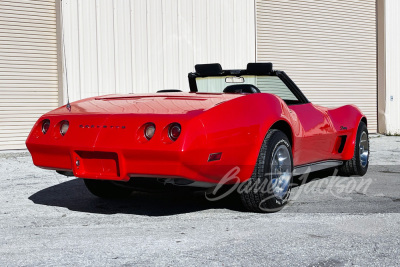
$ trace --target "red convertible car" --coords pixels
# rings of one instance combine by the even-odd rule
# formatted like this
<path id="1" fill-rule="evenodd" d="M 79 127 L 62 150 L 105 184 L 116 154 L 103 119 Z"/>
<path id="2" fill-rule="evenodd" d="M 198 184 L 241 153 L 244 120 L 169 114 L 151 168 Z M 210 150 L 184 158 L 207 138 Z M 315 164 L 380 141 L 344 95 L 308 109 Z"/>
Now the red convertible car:
<path id="1" fill-rule="evenodd" d="M 139 179 L 148 179 L 176 185 L 214 188 L 221 184 L 239 184 L 242 190 L 238 191 L 244 205 L 249 210 L 259 212 L 279 210 L 287 203 L 293 176 L 329 168 L 338 168 L 341 175 L 364 175 L 368 169 L 369 147 L 367 120 L 357 107 L 349 105 L 331 109 L 310 103 L 296 85 L 283 71 L 273 70 L 272 63 L 249 63 L 244 70 L 223 70 L 220 64 L 203 64 L 194 66 L 196 71 L 188 74 L 190 91 L 186 93 L 178 90 L 163 90 L 153 94 L 109 95 L 84 99 L 56 109 L 42 116 L 34 126 L 26 142 L 36 166 L 83 178 L 89 191 L 100 197 L 120 197 L 130 195 L 134 189 L 131 182 Z"/>

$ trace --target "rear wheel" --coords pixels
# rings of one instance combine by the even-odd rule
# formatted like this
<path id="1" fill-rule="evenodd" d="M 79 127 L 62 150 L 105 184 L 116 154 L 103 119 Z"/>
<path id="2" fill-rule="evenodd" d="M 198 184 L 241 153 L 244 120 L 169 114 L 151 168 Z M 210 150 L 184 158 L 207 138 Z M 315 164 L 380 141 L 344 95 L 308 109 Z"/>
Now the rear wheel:
<path id="1" fill-rule="evenodd" d="M 133 190 L 129 188 L 125 187 L 119 182 L 110 181 L 106 180 L 86 179 L 84 179 L 84 182 L 87 188 L 92 194 L 101 198 L 123 198 L 127 197 L 131 194 Z"/>
<path id="2" fill-rule="evenodd" d="M 342 166 L 339 169 L 339 174 L 343 176 L 350 176 L 355 175 L 362 176 L 366 173 L 368 169 L 369 159 L 369 143 L 368 130 L 366 125 L 364 122 L 360 122 L 357 133 L 356 139 L 356 143 L 355 145 L 353 158 L 349 160 L 344 162 Z"/>
<path id="3" fill-rule="evenodd" d="M 268 133 L 263 142 L 256 165 L 251 178 L 247 181 L 240 193 L 242 202 L 248 210 L 258 212 L 273 212 L 278 211 L 284 207 L 288 201 L 290 193 L 292 180 L 293 162 L 291 146 L 287 136 L 281 130 L 271 129 Z"/>

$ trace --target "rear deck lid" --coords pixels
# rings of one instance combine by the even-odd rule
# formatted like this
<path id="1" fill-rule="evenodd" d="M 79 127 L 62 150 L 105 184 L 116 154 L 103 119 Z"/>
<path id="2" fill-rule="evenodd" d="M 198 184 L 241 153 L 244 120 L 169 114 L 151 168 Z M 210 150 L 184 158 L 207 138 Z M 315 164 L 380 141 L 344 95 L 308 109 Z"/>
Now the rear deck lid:
<path id="1" fill-rule="evenodd" d="M 168 115 L 179 114 L 184 115 L 189 114 L 196 115 L 217 105 L 235 98 L 245 96 L 240 94 L 225 94 L 203 93 L 160 93 L 156 94 L 148 94 L 138 95 L 134 94 L 122 95 L 109 95 L 78 101 L 71 104 L 71 112 L 68 112 L 67 109 L 62 107 L 50 112 L 51 115 L 62 114 L 111 114 L 153 114 Z"/>

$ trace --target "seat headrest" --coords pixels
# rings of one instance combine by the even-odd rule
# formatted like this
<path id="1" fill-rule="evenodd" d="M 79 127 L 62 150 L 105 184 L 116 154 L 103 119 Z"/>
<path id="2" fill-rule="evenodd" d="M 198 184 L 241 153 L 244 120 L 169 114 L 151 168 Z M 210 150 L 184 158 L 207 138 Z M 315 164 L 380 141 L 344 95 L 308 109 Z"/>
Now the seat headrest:
<path id="1" fill-rule="evenodd" d="M 199 64 L 195 65 L 195 69 L 196 73 L 202 76 L 212 76 L 221 75 L 223 72 L 221 65 L 218 63 L 212 63 L 210 64 Z"/>
<path id="2" fill-rule="evenodd" d="M 272 72 L 273 68 L 273 64 L 271 63 L 248 63 L 247 66 L 246 73 L 249 75 L 268 75 Z"/>

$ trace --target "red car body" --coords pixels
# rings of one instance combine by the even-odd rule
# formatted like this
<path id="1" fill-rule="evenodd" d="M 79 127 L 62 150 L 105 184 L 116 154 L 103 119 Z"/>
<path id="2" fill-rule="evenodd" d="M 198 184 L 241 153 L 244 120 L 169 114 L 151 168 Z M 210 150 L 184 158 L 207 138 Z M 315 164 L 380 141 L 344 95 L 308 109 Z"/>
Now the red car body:
<path id="1" fill-rule="evenodd" d="M 74 176 L 83 178 L 125 181 L 135 177 L 162 178 L 183 178 L 193 181 L 212 183 L 218 183 L 227 172 L 237 165 L 241 170 L 237 176 L 241 182 L 248 180 L 252 173 L 263 141 L 268 131 L 272 128 L 279 127 L 287 134 L 292 146 L 293 162 L 295 169 L 315 163 L 329 160 L 346 161 L 353 157 L 358 125 L 367 118 L 353 104 L 331 109 L 308 103 L 288 106 L 282 99 L 275 95 L 266 93 L 249 94 L 201 93 L 176 93 L 110 95 L 85 99 L 72 103 L 70 111 L 64 106 L 43 115 L 34 126 L 26 142 L 35 165 L 47 169 L 72 172 Z M 175 142 L 168 137 L 168 128 L 171 123 L 180 123 L 182 132 Z M 156 126 L 154 136 L 148 141 L 143 135 L 143 126 L 150 122 Z M 60 134 L 60 125 L 64 120 L 69 122 L 68 132 L 64 135 Z M 46 134 L 42 132 L 43 120 L 50 120 L 50 126 Z M 218 153 L 216 160 L 211 160 L 214 153 Z"/>

